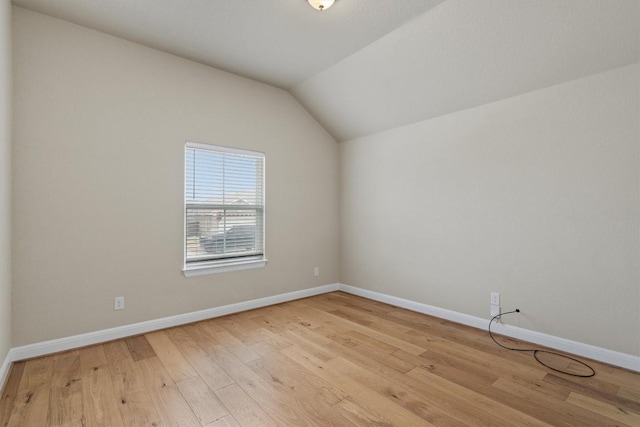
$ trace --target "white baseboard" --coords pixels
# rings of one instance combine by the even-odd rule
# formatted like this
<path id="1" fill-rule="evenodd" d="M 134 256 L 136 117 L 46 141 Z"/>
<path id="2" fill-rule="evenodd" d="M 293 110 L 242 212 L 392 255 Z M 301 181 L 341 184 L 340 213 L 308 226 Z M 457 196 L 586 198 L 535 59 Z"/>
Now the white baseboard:
<path id="1" fill-rule="evenodd" d="M 372 291 L 343 284 L 332 284 L 223 306 L 102 330 L 38 343 L 12 348 L 9 351 L 0 367 L 0 387 L 5 382 L 12 362 L 100 343 L 162 329 L 281 303 L 339 290 L 373 300 L 452 321 L 481 329 L 487 329 L 488 320 Z M 502 324 L 496 324 L 494 329 L 496 333 L 531 342 L 635 371 L 640 372 L 640 357 L 614 351 L 533 331 Z"/>
<path id="2" fill-rule="evenodd" d="M 534 331 L 508 325 L 494 323 L 491 330 L 500 334 L 541 345 L 606 363 L 634 371 L 640 372 L 640 357 L 574 341 Z M 339 284 L 339 289 L 348 293 L 421 313 L 430 315 L 481 329 L 487 329 L 489 320 L 404 299 L 348 285 Z"/>
<path id="3" fill-rule="evenodd" d="M 45 355 L 113 340 L 208 319 L 272 305 L 325 293 L 339 290 L 338 284 L 331 284 L 248 301 L 152 320 L 68 337 L 12 348 L 7 356 L 7 361 L 11 362 Z M 4 372 L 0 371 L 0 376 Z"/>
<path id="4" fill-rule="evenodd" d="M 10 349 L 7 354 L 3 362 L 0 366 L 0 391 L 4 390 L 5 383 L 8 377 L 8 376 L 12 362 L 12 356 L 11 358 L 12 349 Z"/>

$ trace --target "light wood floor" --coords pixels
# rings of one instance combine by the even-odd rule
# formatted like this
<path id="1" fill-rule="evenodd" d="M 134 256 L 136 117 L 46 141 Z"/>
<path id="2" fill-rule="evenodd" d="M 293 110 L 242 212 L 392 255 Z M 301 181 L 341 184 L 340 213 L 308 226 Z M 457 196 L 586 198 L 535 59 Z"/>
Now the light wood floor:
<path id="1" fill-rule="evenodd" d="M 530 354 L 507 351 L 496 346 L 485 332 L 346 294 L 337 292 L 31 360 L 15 363 L 0 400 L 1 426 L 270 426 L 547 426 L 640 426 L 640 375 L 593 361 L 597 376 L 585 379 L 558 374 L 537 364 Z"/>

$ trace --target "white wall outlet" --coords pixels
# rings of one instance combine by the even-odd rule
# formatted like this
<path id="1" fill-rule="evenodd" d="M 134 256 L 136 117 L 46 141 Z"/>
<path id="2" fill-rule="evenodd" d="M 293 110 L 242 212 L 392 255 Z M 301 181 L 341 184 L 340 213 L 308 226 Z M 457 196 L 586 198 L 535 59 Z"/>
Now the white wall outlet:
<path id="1" fill-rule="evenodd" d="M 114 304 L 114 310 L 123 310 L 124 308 L 124 297 L 115 297 Z"/>
<path id="2" fill-rule="evenodd" d="M 495 322 L 498 323 L 502 323 L 502 319 L 499 314 L 502 314 L 502 309 L 503 308 L 498 305 L 493 305 L 492 303 L 489 307 L 489 310 L 492 320 L 495 316 L 496 318 Z"/>
<path id="3" fill-rule="evenodd" d="M 501 308 L 499 305 L 495 305 L 491 304 L 490 307 L 490 315 L 492 318 L 501 314 Z M 498 318 L 497 321 L 500 322 L 500 318 Z"/>
<path id="4" fill-rule="evenodd" d="M 490 299 L 490 304 L 493 305 L 499 306 L 500 304 L 500 294 L 497 292 L 491 292 Z"/>
<path id="5" fill-rule="evenodd" d="M 319 276 L 319 267 L 315 267 L 314 270 L 314 276 Z"/>

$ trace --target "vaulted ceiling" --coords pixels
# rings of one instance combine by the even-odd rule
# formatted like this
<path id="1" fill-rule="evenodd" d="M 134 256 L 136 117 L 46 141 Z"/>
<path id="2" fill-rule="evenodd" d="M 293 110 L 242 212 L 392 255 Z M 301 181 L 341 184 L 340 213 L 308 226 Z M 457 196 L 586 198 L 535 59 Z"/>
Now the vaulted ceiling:
<path id="1" fill-rule="evenodd" d="M 502 99 L 640 61 L 640 1 L 629 0 L 338 0 L 332 8 L 320 13 L 313 9 L 303 0 L 13 0 L 14 4 L 289 90 L 340 142 Z"/>

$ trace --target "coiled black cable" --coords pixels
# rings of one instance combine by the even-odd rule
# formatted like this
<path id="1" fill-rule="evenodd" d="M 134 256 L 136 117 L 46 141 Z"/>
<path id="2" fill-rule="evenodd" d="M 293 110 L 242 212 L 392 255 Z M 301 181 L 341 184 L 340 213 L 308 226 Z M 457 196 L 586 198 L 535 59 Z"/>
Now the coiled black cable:
<path id="1" fill-rule="evenodd" d="M 489 335 L 496 344 L 501 347 L 508 350 L 524 352 L 532 352 L 536 361 L 547 368 L 560 373 L 572 376 L 586 378 L 595 376 L 595 370 L 590 365 L 575 358 L 563 354 L 545 350 L 537 349 L 512 348 L 499 343 L 495 338 L 491 330 L 491 326 L 494 321 L 502 316 L 514 313 L 519 313 L 520 309 L 515 309 L 515 310 L 499 314 L 493 317 L 492 318 L 489 323 L 488 330 Z M 539 359 L 538 355 L 539 353 L 549 354 L 567 359 L 577 363 L 587 368 L 592 373 L 586 374 L 578 374 L 561 370 L 550 366 Z"/>

